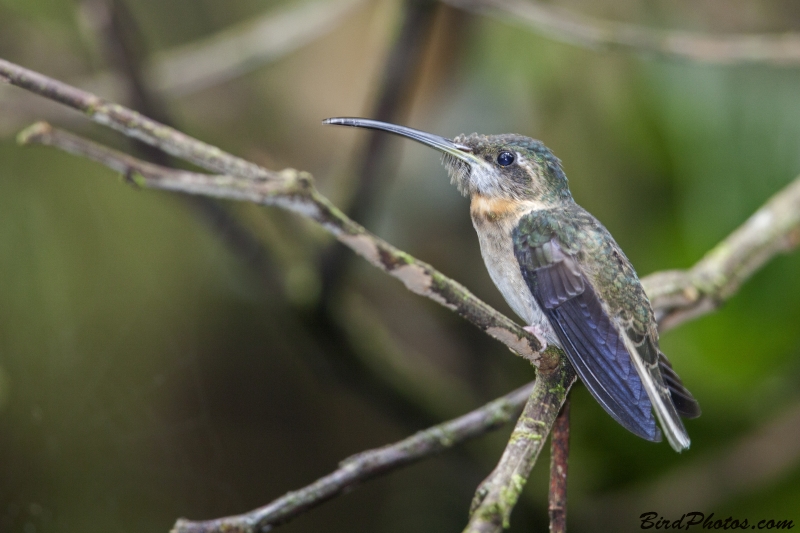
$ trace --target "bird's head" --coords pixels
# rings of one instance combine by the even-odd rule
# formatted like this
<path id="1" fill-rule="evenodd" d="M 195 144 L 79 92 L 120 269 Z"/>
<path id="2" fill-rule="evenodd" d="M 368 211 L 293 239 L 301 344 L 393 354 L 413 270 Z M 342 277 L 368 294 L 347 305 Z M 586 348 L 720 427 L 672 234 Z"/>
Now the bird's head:
<path id="1" fill-rule="evenodd" d="M 540 141 L 516 134 L 484 135 L 474 134 L 457 136 L 453 140 L 402 126 L 367 119 L 351 118 L 327 118 L 324 123 L 382 130 L 409 138 L 431 147 L 443 153 L 443 162 L 453 182 L 464 195 L 513 200 L 531 200 L 555 206 L 563 201 L 572 201 L 566 178 L 559 159 Z"/>

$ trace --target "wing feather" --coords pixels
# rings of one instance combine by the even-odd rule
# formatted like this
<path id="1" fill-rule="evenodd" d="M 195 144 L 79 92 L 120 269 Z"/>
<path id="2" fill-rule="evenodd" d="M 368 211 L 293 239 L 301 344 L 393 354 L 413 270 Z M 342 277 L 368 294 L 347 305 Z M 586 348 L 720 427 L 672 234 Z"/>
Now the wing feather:
<path id="1" fill-rule="evenodd" d="M 516 250 L 519 262 L 532 268 L 522 268 L 523 276 L 556 332 L 573 366 L 592 394 L 612 417 L 629 430 L 647 440 L 658 441 L 660 436 L 647 396 L 641 394 L 642 386 L 637 374 L 630 372 L 631 364 L 630 357 L 617 331 L 588 282 L 572 258 L 564 253 L 556 240 L 552 239 L 539 247 Z"/>
<path id="2" fill-rule="evenodd" d="M 520 236 L 518 227 L 513 236 L 514 249 L 523 277 L 556 333 L 571 363 L 592 394 L 609 414 L 627 429 L 648 440 L 658 441 L 662 438 L 653 415 L 654 410 L 672 446 L 677 450 L 688 447 L 689 440 L 679 416 L 699 417 L 699 405 L 682 383 L 657 345 L 657 335 L 620 316 L 611 316 L 591 283 L 591 278 L 582 268 L 577 256 L 560 242 L 555 231 L 530 239 Z"/>

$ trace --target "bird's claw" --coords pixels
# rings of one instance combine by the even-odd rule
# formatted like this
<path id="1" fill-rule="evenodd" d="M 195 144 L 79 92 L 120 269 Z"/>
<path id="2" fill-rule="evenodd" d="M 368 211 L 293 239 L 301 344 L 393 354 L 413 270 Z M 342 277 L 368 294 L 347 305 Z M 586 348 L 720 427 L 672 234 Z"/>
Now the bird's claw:
<path id="1" fill-rule="evenodd" d="M 536 337 L 541 347 L 540 351 L 544 351 L 548 346 L 543 329 L 536 325 L 532 325 L 526 326 L 523 329 Z"/>

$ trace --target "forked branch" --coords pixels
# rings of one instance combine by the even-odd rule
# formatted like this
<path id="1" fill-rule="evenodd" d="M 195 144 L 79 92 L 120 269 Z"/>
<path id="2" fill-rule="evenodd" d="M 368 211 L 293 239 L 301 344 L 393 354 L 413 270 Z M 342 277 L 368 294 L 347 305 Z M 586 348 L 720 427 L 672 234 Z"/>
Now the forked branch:
<path id="1" fill-rule="evenodd" d="M 375 236 L 348 217 L 317 191 L 309 173 L 292 169 L 275 172 L 235 156 L 141 115 L 123 106 L 107 102 L 94 95 L 14 64 L 0 59 L 0 76 L 13 84 L 81 111 L 93 120 L 158 148 L 170 154 L 220 174 L 216 176 L 169 169 L 147 163 L 64 132 L 56 132 L 42 123 L 23 133 L 20 138 L 23 142 L 58 143 L 63 139 L 65 149 L 94 159 L 132 177 L 141 176 L 141 184 L 152 187 L 278 206 L 296 212 L 317 222 L 342 242 L 377 267 L 402 281 L 409 290 L 429 298 L 455 312 L 507 346 L 515 353 L 537 364 L 540 346 L 537 339 L 517 324 L 474 296 L 468 289 L 428 265 Z"/>

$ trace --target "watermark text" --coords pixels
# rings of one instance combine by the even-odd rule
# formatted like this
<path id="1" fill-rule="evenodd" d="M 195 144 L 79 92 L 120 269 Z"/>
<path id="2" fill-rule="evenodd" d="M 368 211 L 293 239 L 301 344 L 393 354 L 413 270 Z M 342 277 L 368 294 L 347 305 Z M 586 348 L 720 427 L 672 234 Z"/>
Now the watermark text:
<path id="1" fill-rule="evenodd" d="M 641 529 L 666 530 L 670 529 L 679 530 L 702 529 L 725 530 L 790 530 L 794 528 L 793 520 L 784 520 L 766 519 L 749 521 L 748 519 L 738 519 L 733 517 L 717 518 L 714 513 L 707 515 L 701 512 L 689 512 L 676 519 L 668 519 L 655 512 L 646 512 L 640 515 Z"/>

